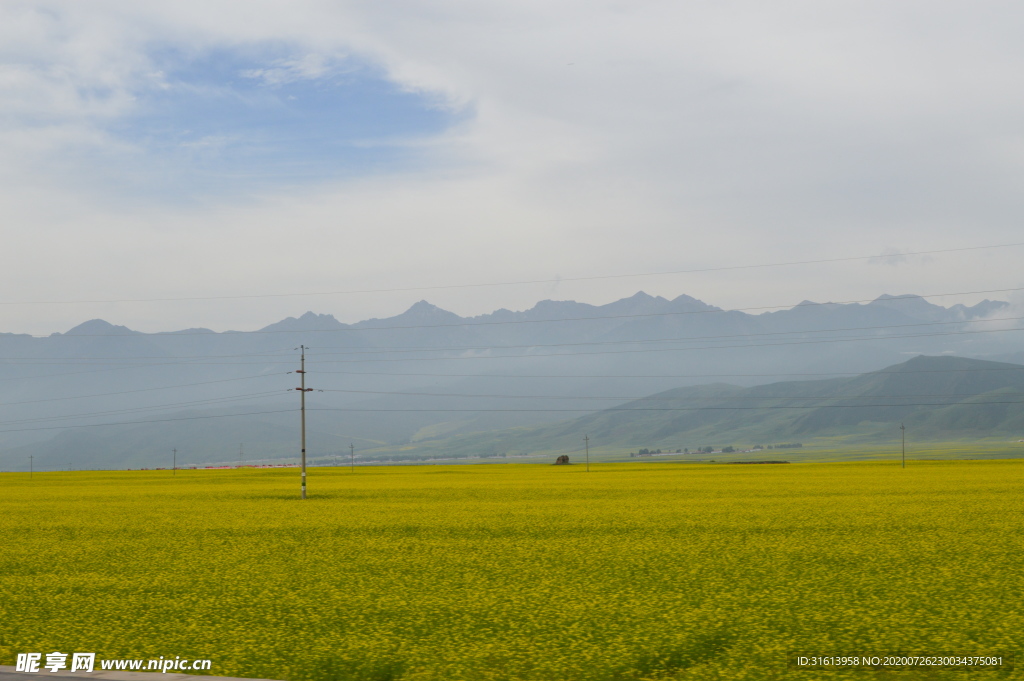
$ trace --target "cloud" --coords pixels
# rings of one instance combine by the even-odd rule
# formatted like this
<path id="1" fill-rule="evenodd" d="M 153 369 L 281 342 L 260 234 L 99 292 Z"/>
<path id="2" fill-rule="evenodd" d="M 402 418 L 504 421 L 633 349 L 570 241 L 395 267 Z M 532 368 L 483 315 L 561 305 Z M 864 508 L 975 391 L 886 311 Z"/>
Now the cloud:
<path id="1" fill-rule="evenodd" d="M 1011 87 L 1024 64 L 1019 32 L 1024 10 L 1010 3 L 968 9 L 954 3 L 761 3 L 641 2 L 401 2 L 393 3 L 228 1 L 76 4 L 44 1 L 0 4 L 0 179 L 0 204 L 34 235 L 17 237 L 30 255 L 1 259 L 0 283 L 10 297 L 66 297 L 85 281 L 93 294 L 128 288 L 141 293 L 335 289 L 399 282 L 422 284 L 580 276 L 872 254 L 891 247 L 875 264 L 917 265 L 864 269 L 863 264 L 655 279 L 664 296 L 688 293 L 722 305 L 870 298 L 885 290 L 926 292 L 1001 287 L 1014 253 L 943 255 L 928 263 L 907 258 L 905 252 L 1011 241 L 1024 207 L 1018 181 L 1024 165 L 1018 129 L 1024 102 Z M 89 310 L 92 317 L 117 313 L 166 326 L 246 326 L 290 310 L 271 305 Z M 529 305 L 542 287 L 443 294 L 436 302 L 470 312 Z M 348 318 L 404 307 L 405 297 L 332 299 L 320 310 Z M 598 301 L 632 293 L 626 282 L 575 284 L 565 281 L 559 295 Z M 7 328 L 77 320 L 86 310 L 71 307 L 45 318 L 12 311 Z M 305 244 L 306 261 L 287 251 L 283 231 Z M 188 269 L 186 282 L 163 272 Z"/>
<path id="2" fill-rule="evenodd" d="M 308 54 L 297 58 L 281 59 L 274 60 L 269 67 L 242 70 L 240 74 L 244 77 L 256 80 L 266 86 L 273 87 L 300 81 L 317 80 L 336 76 L 344 71 L 344 62 L 340 60 L 332 60 L 323 55 L 313 54 Z"/>
<path id="3" fill-rule="evenodd" d="M 979 320 L 978 328 L 988 331 L 1022 329 L 1024 325 L 1024 292 L 1020 291 L 1009 292 L 1005 298 L 1009 305 L 998 308 Z M 1017 347 L 1012 347 L 1015 352 Z"/>

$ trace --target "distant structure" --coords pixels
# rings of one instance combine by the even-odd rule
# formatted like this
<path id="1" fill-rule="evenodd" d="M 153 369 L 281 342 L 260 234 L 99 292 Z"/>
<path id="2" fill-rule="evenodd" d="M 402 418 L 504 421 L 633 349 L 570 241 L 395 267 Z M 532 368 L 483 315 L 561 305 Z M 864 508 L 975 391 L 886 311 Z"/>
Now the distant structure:
<path id="1" fill-rule="evenodd" d="M 561 455 L 557 457 L 554 465 L 569 465 L 570 463 L 568 455 Z"/>

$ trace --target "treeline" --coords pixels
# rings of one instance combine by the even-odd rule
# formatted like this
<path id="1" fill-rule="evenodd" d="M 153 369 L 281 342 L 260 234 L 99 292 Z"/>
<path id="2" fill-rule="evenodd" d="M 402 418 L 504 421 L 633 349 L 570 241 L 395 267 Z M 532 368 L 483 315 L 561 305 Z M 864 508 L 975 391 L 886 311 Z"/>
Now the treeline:
<path id="1" fill-rule="evenodd" d="M 646 456 L 650 456 L 663 454 L 669 454 L 673 453 L 671 450 L 664 452 L 661 449 L 653 450 L 647 448 L 643 448 L 635 452 L 630 452 L 630 457 Z M 677 449 L 674 453 L 683 453 L 682 449 Z"/>
<path id="2" fill-rule="evenodd" d="M 660 449 L 641 448 L 636 452 L 630 452 L 630 457 L 642 457 L 674 453 L 691 454 L 734 453 L 738 451 L 734 446 L 723 446 L 719 448 L 711 446 L 702 446 L 692 450 L 688 448 L 664 451 Z M 779 443 L 777 444 L 770 444 L 766 446 L 761 444 L 755 445 L 746 451 L 755 451 L 802 448 L 802 443 Z"/>
<path id="3" fill-rule="evenodd" d="M 655 449 L 642 448 L 635 452 L 630 452 L 630 457 L 642 457 L 674 453 L 678 454 L 705 453 L 709 454 L 714 452 L 729 453 L 737 451 L 733 446 L 726 446 L 719 449 L 709 446 L 699 447 L 691 452 L 689 448 L 664 451 L 660 449 Z"/>
<path id="4" fill-rule="evenodd" d="M 364 458 L 358 456 L 354 459 L 356 464 L 391 463 L 399 463 L 432 461 L 485 459 L 496 458 L 508 458 L 508 453 L 479 453 L 475 454 L 453 454 L 445 456 L 430 455 L 416 456 L 411 457 L 406 454 L 387 454 L 371 455 Z M 349 460 L 344 457 L 339 457 L 343 462 Z M 525 454 L 514 454 L 510 456 L 525 456 Z M 327 459 L 329 463 L 335 459 Z"/>

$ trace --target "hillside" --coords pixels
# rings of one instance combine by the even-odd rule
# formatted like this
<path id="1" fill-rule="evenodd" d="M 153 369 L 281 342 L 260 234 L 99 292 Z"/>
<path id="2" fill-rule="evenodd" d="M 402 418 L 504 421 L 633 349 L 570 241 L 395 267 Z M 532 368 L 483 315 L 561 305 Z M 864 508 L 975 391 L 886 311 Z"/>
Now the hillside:
<path id="1" fill-rule="evenodd" d="M 643 448 L 671 450 L 724 445 L 750 446 L 761 443 L 788 442 L 838 436 L 851 443 L 895 439 L 901 422 L 906 424 L 908 434 L 918 441 L 1024 436 L 1024 365 L 951 357 L 918 356 L 906 362 L 851 378 L 781 382 L 746 388 L 722 384 L 671 389 L 609 409 L 549 425 L 468 435 L 429 442 L 402 450 L 410 456 L 441 452 L 462 455 L 518 454 L 540 451 L 578 451 L 585 434 L 595 446 L 632 451 Z"/>

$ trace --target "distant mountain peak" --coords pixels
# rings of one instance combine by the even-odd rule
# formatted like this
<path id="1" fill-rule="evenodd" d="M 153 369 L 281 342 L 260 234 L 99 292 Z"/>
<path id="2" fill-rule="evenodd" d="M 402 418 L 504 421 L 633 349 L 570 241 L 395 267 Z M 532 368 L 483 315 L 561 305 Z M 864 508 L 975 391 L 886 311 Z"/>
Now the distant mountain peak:
<path id="1" fill-rule="evenodd" d="M 631 300 L 667 300 L 659 296 L 652 296 L 641 290 L 626 299 Z"/>
<path id="2" fill-rule="evenodd" d="M 876 298 L 874 302 L 879 302 L 893 300 L 915 299 L 924 300 L 922 296 L 915 294 L 902 294 L 898 295 L 882 294 Z"/>
<path id="3" fill-rule="evenodd" d="M 580 303 L 570 300 L 561 300 L 545 299 L 537 302 L 530 310 L 535 310 L 559 308 L 592 307 L 594 306 L 584 303 Z"/>
<path id="4" fill-rule="evenodd" d="M 670 301 L 673 309 L 680 310 L 718 310 L 722 308 L 716 306 L 710 305 L 700 300 L 685 294 L 678 296 Z"/>
<path id="5" fill-rule="evenodd" d="M 885 308 L 917 318 L 932 320 L 947 315 L 949 311 L 945 307 L 928 302 L 924 297 L 914 294 L 907 294 L 895 295 L 883 294 L 870 303 L 869 306 Z"/>
<path id="6" fill-rule="evenodd" d="M 383 321 L 390 320 L 416 321 L 417 322 L 427 321 L 432 322 L 442 321 L 451 322 L 463 319 L 457 314 L 443 309 L 425 300 L 420 300 L 411 306 L 404 312 L 396 316 L 383 319 L 371 319 L 359 323 L 375 325 Z"/>
<path id="7" fill-rule="evenodd" d="M 938 372 L 955 370 L 964 371 L 996 371 L 1008 369 L 1019 370 L 1021 366 L 1010 363 L 978 359 L 952 355 L 934 355 L 918 354 L 910 359 L 898 364 L 887 367 L 865 375 L 908 372 Z"/>
<path id="8" fill-rule="evenodd" d="M 405 313 L 415 313 L 441 311 L 447 312 L 424 299 L 413 304 Z"/>
<path id="9" fill-rule="evenodd" d="M 318 314 L 311 311 L 308 311 L 299 317 L 289 317 L 276 323 L 267 326 L 259 331 L 301 331 L 315 329 L 326 329 L 341 328 L 346 326 L 340 322 L 332 314 Z"/>
<path id="10" fill-rule="evenodd" d="M 66 332 L 62 335 L 78 335 L 82 336 L 105 335 L 132 335 L 140 333 L 123 326 L 115 325 L 101 319 L 92 319 L 76 326 Z"/>

